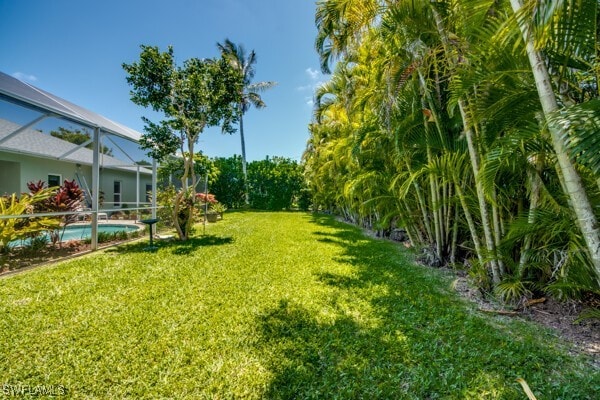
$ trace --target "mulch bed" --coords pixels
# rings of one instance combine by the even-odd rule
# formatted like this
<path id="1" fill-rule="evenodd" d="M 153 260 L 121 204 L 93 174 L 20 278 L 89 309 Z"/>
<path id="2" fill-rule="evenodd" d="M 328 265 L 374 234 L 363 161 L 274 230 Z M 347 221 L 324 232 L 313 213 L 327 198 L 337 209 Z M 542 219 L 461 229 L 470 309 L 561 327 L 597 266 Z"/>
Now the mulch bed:
<path id="1" fill-rule="evenodd" d="M 34 250 L 30 249 L 18 249 L 12 250 L 7 254 L 0 255 L 0 275 L 31 268 L 32 267 L 53 262 L 67 258 L 90 250 L 90 245 L 82 242 L 65 242 L 62 247 L 54 247 L 50 245 L 43 248 Z"/>
<path id="2" fill-rule="evenodd" d="M 600 319 L 585 319 L 578 321 L 579 315 L 591 307 L 599 308 L 598 299 L 588 299 L 584 301 L 576 301 L 572 300 L 563 302 L 550 298 L 537 299 L 522 302 L 520 306 L 513 308 L 503 307 L 497 303 L 486 299 L 479 290 L 469 283 L 467 277 L 459 276 L 454 282 L 453 287 L 461 296 L 475 303 L 482 312 L 511 316 L 535 322 L 552 329 L 561 337 L 574 345 L 575 352 L 590 355 L 595 366 L 600 369 Z"/>
<path id="3" fill-rule="evenodd" d="M 17 249 L 13 250 L 7 254 L 0 254 L 0 277 L 24 271 L 29 269 L 74 257 L 86 254 L 91 252 L 91 244 L 80 241 L 74 240 L 63 243 L 61 247 L 49 245 L 43 248 L 34 250 L 28 249 Z M 123 240 L 117 240 L 99 243 L 99 248 L 103 248 L 127 242 L 137 238 L 125 241 Z"/>

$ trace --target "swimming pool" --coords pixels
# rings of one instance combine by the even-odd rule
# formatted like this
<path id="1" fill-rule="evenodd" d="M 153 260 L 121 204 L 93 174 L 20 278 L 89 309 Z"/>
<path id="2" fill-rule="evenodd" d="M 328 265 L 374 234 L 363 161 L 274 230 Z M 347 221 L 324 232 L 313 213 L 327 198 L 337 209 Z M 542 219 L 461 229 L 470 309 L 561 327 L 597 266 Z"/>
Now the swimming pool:
<path id="1" fill-rule="evenodd" d="M 59 230 L 59 236 L 62 242 L 66 242 L 72 240 L 83 240 L 91 238 L 91 225 L 89 224 L 82 225 L 81 223 L 76 225 L 70 225 L 65 228 L 63 233 L 62 229 Z M 108 234 L 118 232 L 124 232 L 129 233 L 138 231 L 141 228 L 135 225 L 127 224 L 98 224 L 98 233 L 106 233 Z M 30 244 L 30 238 L 21 240 L 17 240 L 9 243 L 9 246 L 21 246 Z M 50 241 L 50 236 L 46 234 L 46 238 Z"/>
<path id="2" fill-rule="evenodd" d="M 63 242 L 71 240 L 81 240 L 91 238 L 91 225 L 87 224 L 88 225 L 70 225 L 66 227 L 63 235 L 62 230 L 58 232 L 62 235 L 62 240 Z M 141 228 L 135 225 L 125 224 L 98 224 L 98 233 L 105 233 L 126 232 L 128 233 L 137 231 Z"/>

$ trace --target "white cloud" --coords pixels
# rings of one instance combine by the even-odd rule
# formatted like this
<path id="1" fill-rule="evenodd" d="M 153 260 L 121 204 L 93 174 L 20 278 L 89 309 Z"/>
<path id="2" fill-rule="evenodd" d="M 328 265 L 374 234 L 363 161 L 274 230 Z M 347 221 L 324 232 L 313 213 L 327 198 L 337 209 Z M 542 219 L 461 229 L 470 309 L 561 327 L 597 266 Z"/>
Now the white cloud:
<path id="1" fill-rule="evenodd" d="M 318 81 L 321 76 L 322 75 L 320 71 L 309 67 L 305 71 L 313 81 Z"/>
<path id="2" fill-rule="evenodd" d="M 314 108 L 314 92 L 320 87 L 326 83 L 323 75 L 318 69 L 314 69 L 310 67 L 304 71 L 308 78 L 309 82 L 303 85 L 296 87 L 297 91 L 306 93 L 307 95 L 304 96 L 304 102 L 308 108 Z M 306 92 L 310 92 L 309 96 Z"/>
<path id="3" fill-rule="evenodd" d="M 33 75 L 28 74 L 21 72 L 16 72 L 12 74 L 13 77 L 22 81 L 28 81 L 33 82 L 37 81 L 37 77 Z"/>
<path id="4" fill-rule="evenodd" d="M 313 92 L 318 88 L 325 83 L 323 79 L 323 74 L 318 70 L 310 67 L 305 69 L 305 72 L 309 78 L 310 83 L 295 88 L 299 91 L 309 91 Z"/>
<path id="5" fill-rule="evenodd" d="M 313 90 L 314 89 L 314 85 L 312 84 L 308 84 L 306 85 L 300 86 L 296 88 L 296 90 L 301 91 Z"/>

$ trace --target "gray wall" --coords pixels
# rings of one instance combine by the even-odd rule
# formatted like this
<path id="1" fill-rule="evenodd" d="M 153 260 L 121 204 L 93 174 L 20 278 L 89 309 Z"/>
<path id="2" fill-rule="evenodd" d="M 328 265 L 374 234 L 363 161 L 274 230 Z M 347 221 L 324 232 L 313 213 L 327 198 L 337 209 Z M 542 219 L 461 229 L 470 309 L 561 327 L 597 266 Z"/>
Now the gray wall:
<path id="1" fill-rule="evenodd" d="M 21 167 L 19 162 L 11 161 L 6 161 L 0 160 L 0 196 L 7 194 L 17 193 L 17 194 L 21 192 L 20 179 L 20 169 Z"/>
<path id="2" fill-rule="evenodd" d="M 63 181 L 76 179 L 77 171 L 82 179 L 81 186 L 84 179 L 91 188 L 92 181 L 91 166 L 87 165 L 78 166 L 72 162 L 48 159 L 0 151 L 0 195 L 7 193 L 28 193 L 27 182 L 41 180 L 47 182 L 49 174 L 56 175 L 61 175 Z M 122 202 L 127 203 L 129 208 L 134 207 L 136 200 L 136 172 L 101 168 L 100 175 L 100 189 L 104 194 L 105 202 L 103 208 L 108 209 L 113 208 L 114 180 L 121 181 Z M 140 203 L 144 203 L 146 199 L 146 184 L 151 185 L 151 175 L 140 173 L 139 197 Z"/>
<path id="3" fill-rule="evenodd" d="M 117 170 L 102 169 L 100 176 L 100 181 L 101 189 L 104 193 L 104 204 L 103 208 L 107 209 L 116 208 L 123 208 L 123 203 L 127 203 L 127 208 L 131 208 L 135 207 L 136 197 L 136 172 Z M 152 181 L 151 176 L 146 174 L 140 174 L 139 193 L 139 199 L 140 203 L 146 203 L 146 185 L 151 185 Z M 114 194 L 114 181 L 121 181 L 121 206 L 113 207 Z"/>

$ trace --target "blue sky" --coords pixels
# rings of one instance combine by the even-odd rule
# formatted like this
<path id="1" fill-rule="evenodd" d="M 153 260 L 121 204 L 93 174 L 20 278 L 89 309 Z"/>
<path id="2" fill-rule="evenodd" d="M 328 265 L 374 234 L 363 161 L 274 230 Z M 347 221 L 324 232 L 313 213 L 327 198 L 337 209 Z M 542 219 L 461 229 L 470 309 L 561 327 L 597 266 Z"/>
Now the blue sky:
<path id="1" fill-rule="evenodd" d="M 0 70 L 52 93 L 139 131 L 143 131 L 142 115 L 151 116 L 150 112 L 129 101 L 129 90 L 121 64 L 138 60 L 141 44 L 158 46 L 164 50 L 169 45 L 173 45 L 178 64 L 191 57 L 205 58 L 218 56 L 216 44 L 227 38 L 257 53 L 255 81 L 275 81 L 279 84 L 262 95 L 267 107 L 260 110 L 252 109 L 244 115 L 247 160 L 263 159 L 267 156 L 283 156 L 299 160 L 308 139 L 307 126 L 311 120 L 313 89 L 325 79 L 319 71 L 318 57 L 314 49 L 315 28 L 314 23 L 314 0 L 77 0 L 0 0 Z M 229 156 L 240 153 L 239 133 L 226 137 L 216 128 L 204 132 L 197 147 L 209 156 Z"/>

